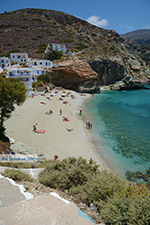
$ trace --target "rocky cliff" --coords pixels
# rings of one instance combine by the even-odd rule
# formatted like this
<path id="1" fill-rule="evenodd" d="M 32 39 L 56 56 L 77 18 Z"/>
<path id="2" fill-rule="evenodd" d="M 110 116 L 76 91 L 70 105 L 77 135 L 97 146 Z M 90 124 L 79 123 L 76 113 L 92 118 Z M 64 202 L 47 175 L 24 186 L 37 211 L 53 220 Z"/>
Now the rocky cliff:
<path id="1" fill-rule="evenodd" d="M 100 91 L 100 83 L 96 72 L 92 70 L 92 69 L 88 63 L 82 60 L 78 59 L 78 57 L 74 57 L 69 60 L 62 62 L 60 67 L 49 69 L 48 70 L 52 77 L 52 83 L 57 86 L 60 86 L 64 88 L 73 90 L 81 92 L 92 93 L 99 93 Z"/>

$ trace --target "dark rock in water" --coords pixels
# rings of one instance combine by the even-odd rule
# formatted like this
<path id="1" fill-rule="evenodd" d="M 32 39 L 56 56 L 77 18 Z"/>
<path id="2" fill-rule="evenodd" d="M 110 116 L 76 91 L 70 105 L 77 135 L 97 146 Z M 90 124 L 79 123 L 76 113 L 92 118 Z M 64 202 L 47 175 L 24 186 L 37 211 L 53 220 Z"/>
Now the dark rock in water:
<path id="1" fill-rule="evenodd" d="M 143 180 L 147 182 L 149 179 L 148 174 L 147 176 L 146 174 L 142 176 Z"/>
<path id="2" fill-rule="evenodd" d="M 142 172 L 138 171 L 134 173 L 135 178 L 140 179 L 141 179 L 143 175 Z"/>
<path id="3" fill-rule="evenodd" d="M 147 174 L 149 174 L 150 176 L 150 167 L 147 171 L 146 169 Z"/>
<path id="4" fill-rule="evenodd" d="M 110 86 L 110 90 L 116 90 L 120 91 L 125 90 L 131 90 L 146 89 L 150 89 L 146 87 L 142 84 L 140 83 L 142 82 L 135 81 L 134 82 L 130 76 L 126 76 L 126 77 L 122 79 L 122 80 L 111 85 Z"/>

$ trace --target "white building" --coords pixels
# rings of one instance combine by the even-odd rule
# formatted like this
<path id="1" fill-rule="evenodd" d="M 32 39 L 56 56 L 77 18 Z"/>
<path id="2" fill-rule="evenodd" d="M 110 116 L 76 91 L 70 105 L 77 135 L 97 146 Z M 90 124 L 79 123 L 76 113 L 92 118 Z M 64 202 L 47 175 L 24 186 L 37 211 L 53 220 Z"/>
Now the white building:
<path id="1" fill-rule="evenodd" d="M 28 93 L 26 94 L 30 94 L 32 91 L 32 84 L 33 82 L 37 82 L 37 76 L 41 75 L 42 74 L 46 72 L 44 71 L 40 68 L 35 69 L 25 68 L 12 68 L 14 69 L 10 69 L 7 73 L 6 78 L 19 78 L 21 81 L 21 83 L 25 83 L 24 84 L 28 90 Z"/>
<path id="2" fill-rule="evenodd" d="M 41 68 L 45 68 L 52 67 L 53 63 L 52 65 L 52 61 L 48 60 L 44 60 L 40 59 L 42 60 L 38 59 L 40 60 L 34 59 L 33 59 L 29 61 L 28 62 L 29 67 L 34 67 L 35 68 L 36 67 Z"/>
<path id="3" fill-rule="evenodd" d="M 11 62 L 22 63 L 27 63 L 28 61 L 28 54 L 26 53 L 10 53 Z"/>
<path id="4" fill-rule="evenodd" d="M 65 55 L 67 51 L 66 46 L 65 48 L 65 44 L 61 44 L 49 43 L 45 51 L 45 53 L 47 53 L 54 50 L 57 51 L 63 51 L 61 52 Z"/>
<path id="5" fill-rule="evenodd" d="M 10 58 L 4 57 L 0 57 L 0 68 L 5 69 L 11 66 Z"/>

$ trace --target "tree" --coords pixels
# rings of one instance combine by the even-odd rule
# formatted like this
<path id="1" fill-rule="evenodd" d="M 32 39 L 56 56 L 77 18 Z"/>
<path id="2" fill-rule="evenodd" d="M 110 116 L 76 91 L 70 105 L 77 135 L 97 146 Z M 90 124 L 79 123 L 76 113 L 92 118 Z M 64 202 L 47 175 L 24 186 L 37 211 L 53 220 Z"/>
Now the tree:
<path id="1" fill-rule="evenodd" d="M 45 58 L 52 61 L 55 60 L 60 59 L 63 54 L 62 51 L 58 51 L 54 50 L 49 52 L 45 55 Z"/>
<path id="2" fill-rule="evenodd" d="M 50 83 L 52 79 L 51 75 L 47 72 L 45 73 L 41 74 L 43 75 L 38 76 L 38 82 L 41 81 L 45 84 L 49 84 Z"/>
<path id="3" fill-rule="evenodd" d="M 4 121 L 10 117 L 13 110 L 14 112 L 15 108 L 15 104 L 20 105 L 25 101 L 26 97 L 25 95 L 27 91 L 26 86 L 25 88 L 24 84 L 21 84 L 19 79 L 15 79 L 7 78 L 0 77 L 0 139 L 3 139 L 5 136 L 5 132 Z"/>

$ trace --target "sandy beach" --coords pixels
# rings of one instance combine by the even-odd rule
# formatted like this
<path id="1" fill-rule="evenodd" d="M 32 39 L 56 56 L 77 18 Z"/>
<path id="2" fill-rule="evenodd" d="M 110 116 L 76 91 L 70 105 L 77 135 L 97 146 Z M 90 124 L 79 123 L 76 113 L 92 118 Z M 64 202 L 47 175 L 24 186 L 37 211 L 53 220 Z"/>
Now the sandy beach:
<path id="1" fill-rule="evenodd" d="M 58 158 L 61 159 L 72 156 L 77 157 L 82 157 L 88 160 L 91 158 L 95 160 L 100 165 L 100 169 L 107 169 L 105 163 L 96 152 L 93 144 L 91 138 L 91 134 L 92 130 L 86 129 L 85 123 L 79 113 L 81 108 L 83 111 L 82 115 L 86 114 L 82 108 L 82 105 L 85 99 L 86 99 L 92 96 L 90 94 L 82 95 L 78 93 L 71 91 L 66 90 L 65 89 L 66 93 L 62 90 L 56 91 L 55 89 L 50 93 L 46 93 L 44 97 L 43 94 L 39 93 L 32 98 L 28 97 L 22 106 L 16 106 L 16 110 L 12 114 L 12 115 L 9 119 L 5 121 L 6 135 L 14 139 L 15 143 L 22 143 L 30 147 L 33 153 L 43 153 L 46 159 L 53 159 L 54 155 L 58 155 Z M 33 124 L 37 123 L 37 130 L 45 130 L 45 134 L 39 133 L 35 133 L 33 130 Z M 49 115 L 44 114 L 50 110 L 54 112 Z M 67 117 L 70 121 L 63 121 L 63 117 Z M 61 95 L 68 93 L 68 97 L 63 97 Z M 62 115 L 60 115 L 60 108 L 62 111 Z M 67 101 L 67 104 L 64 104 L 64 101 Z M 64 100 L 60 100 L 61 97 Z M 71 131 L 67 130 L 71 128 Z"/>

